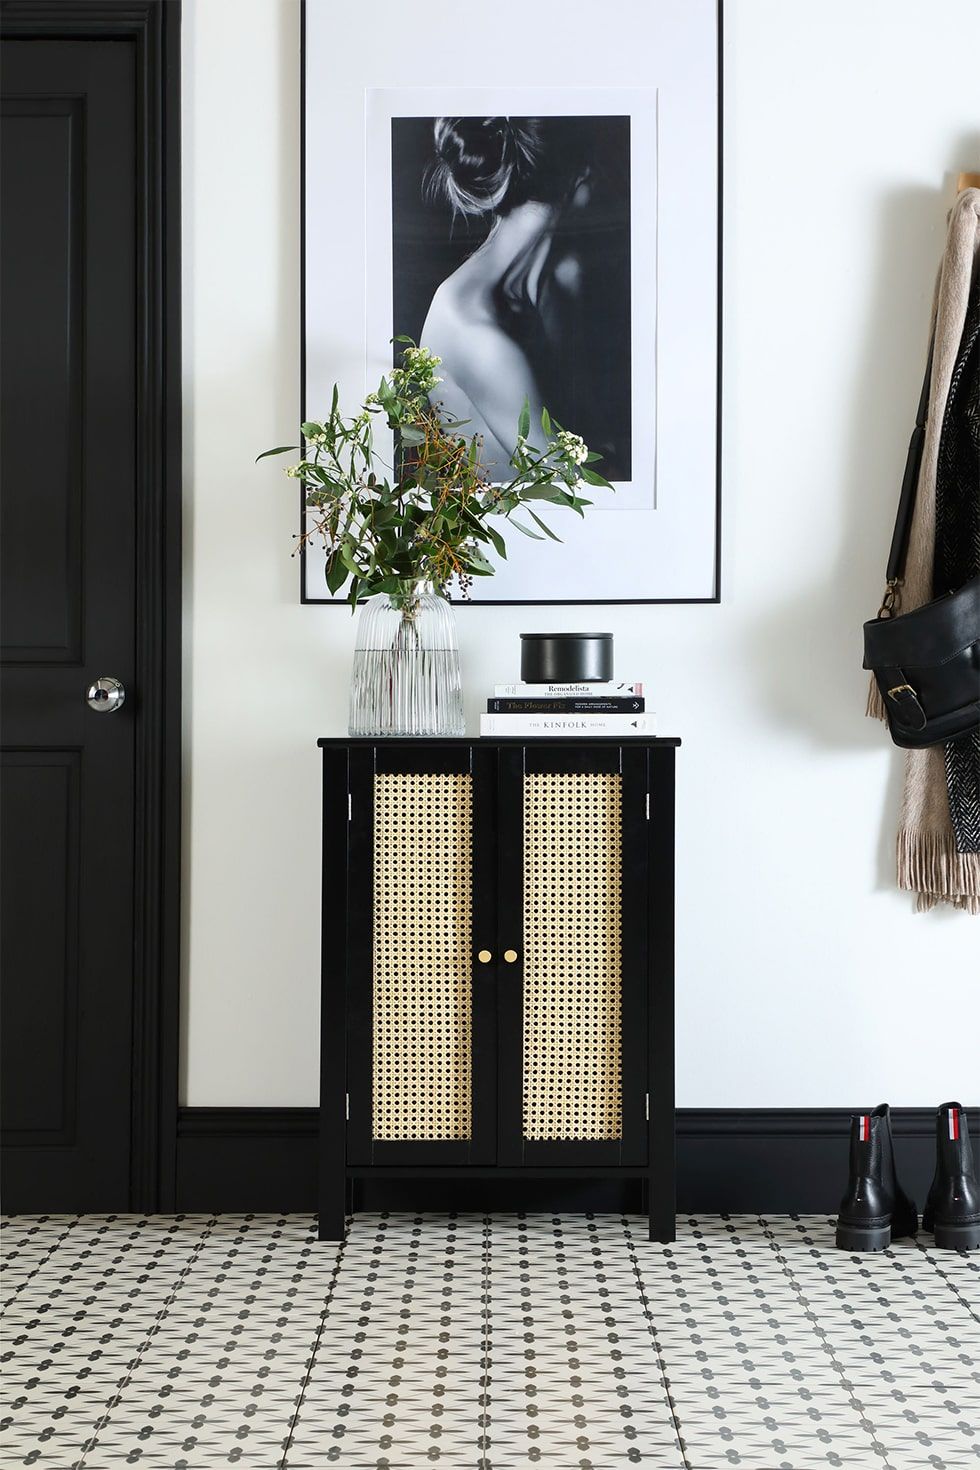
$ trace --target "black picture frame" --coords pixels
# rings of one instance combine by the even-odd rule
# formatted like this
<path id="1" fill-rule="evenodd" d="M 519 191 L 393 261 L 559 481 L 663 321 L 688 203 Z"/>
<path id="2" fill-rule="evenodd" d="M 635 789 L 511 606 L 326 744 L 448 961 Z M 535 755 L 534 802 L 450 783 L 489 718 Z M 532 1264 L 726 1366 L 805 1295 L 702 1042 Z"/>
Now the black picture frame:
<path id="1" fill-rule="evenodd" d="M 716 300 L 715 319 L 716 362 L 715 367 L 714 519 L 713 592 L 711 596 L 691 597 L 613 598 L 514 598 L 504 599 L 480 598 L 477 603 L 458 596 L 449 598 L 455 607 L 546 606 L 712 605 L 721 603 L 722 489 L 723 231 L 724 173 L 724 0 L 715 0 L 717 49 L 717 107 L 716 132 L 717 176 Z M 307 341 L 306 163 L 307 145 L 307 0 L 300 0 L 300 179 L 300 412 L 306 413 Z M 300 539 L 298 558 L 301 605 L 334 606 L 350 607 L 345 597 L 310 597 L 307 592 L 307 545 Z M 299 532 L 305 525 L 305 495 L 300 483 L 298 495 Z"/>

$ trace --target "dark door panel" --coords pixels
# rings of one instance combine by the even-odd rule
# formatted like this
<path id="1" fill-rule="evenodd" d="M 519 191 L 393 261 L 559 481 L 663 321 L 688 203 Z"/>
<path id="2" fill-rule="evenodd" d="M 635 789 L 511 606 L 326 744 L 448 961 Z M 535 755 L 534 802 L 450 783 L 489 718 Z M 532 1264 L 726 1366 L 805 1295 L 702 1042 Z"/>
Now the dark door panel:
<path id="1" fill-rule="evenodd" d="M 84 312 L 83 199 L 85 99 L 79 96 L 47 97 L 4 95 L 2 115 L 3 322 L 4 490 L 0 520 L 5 547 L 0 603 L 3 656 L 7 662 L 79 662 L 82 649 L 81 556 L 82 463 L 82 357 Z M 19 66 L 16 48 L 7 74 Z"/>
<path id="2" fill-rule="evenodd" d="M 2 190 L 2 413 L 3 905 L 2 972 L 4 1173 L 7 1209 L 127 1209 L 130 1199 L 134 960 L 137 443 L 138 326 L 137 105 L 135 43 L 88 40 L 6 40 L 3 47 Z M 89 709 L 85 691 L 99 675 L 114 675 L 127 687 L 127 703 L 111 715 Z"/>
<path id="3" fill-rule="evenodd" d="M 21 965 L 23 955 L 31 955 L 30 984 L 4 985 L 4 1022 L 0 1037 L 0 1084 L 5 1142 L 72 1146 L 76 1132 L 76 1094 L 79 858 L 80 804 L 80 752 L 65 751 L 4 752 L 0 766 L 0 883 L 4 897 L 4 922 L 0 935 L 0 969 Z"/>

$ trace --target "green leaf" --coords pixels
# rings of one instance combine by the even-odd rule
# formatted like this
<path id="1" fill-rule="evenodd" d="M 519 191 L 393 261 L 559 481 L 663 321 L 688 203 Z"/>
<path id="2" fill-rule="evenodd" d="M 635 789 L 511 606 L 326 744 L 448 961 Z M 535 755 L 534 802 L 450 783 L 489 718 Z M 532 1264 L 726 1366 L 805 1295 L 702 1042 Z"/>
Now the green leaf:
<path id="1" fill-rule="evenodd" d="M 557 500 L 563 492 L 559 486 L 552 483 L 530 485 L 521 491 L 521 501 L 534 500 Z"/>
<path id="2" fill-rule="evenodd" d="M 404 425 L 400 430 L 400 436 L 403 443 L 410 445 L 418 445 L 425 443 L 425 436 L 424 432 L 409 425 Z"/>
<path id="3" fill-rule="evenodd" d="M 562 541 L 532 510 L 528 509 L 528 513 L 541 530 L 551 539 L 557 542 Z"/>
<path id="4" fill-rule="evenodd" d="M 586 465 L 581 467 L 581 477 L 589 485 L 613 489 L 612 485 L 599 474 Z"/>
<path id="5" fill-rule="evenodd" d="M 541 424 L 544 434 L 550 439 L 552 436 L 552 424 L 550 416 L 546 407 L 542 407 L 541 420 Z"/>
<path id="6" fill-rule="evenodd" d="M 300 445 L 288 445 L 281 446 L 267 450 L 257 456 L 255 462 L 256 463 L 265 458 L 270 456 L 299 450 Z"/>
<path id="7" fill-rule="evenodd" d="M 328 589 L 332 594 L 336 594 L 347 579 L 348 571 L 341 559 L 335 552 L 330 556 L 326 566 L 326 580 Z"/>
<path id="8" fill-rule="evenodd" d="M 361 575 L 361 571 L 350 549 L 344 543 L 338 549 L 338 553 L 345 567 L 358 579 Z"/>
<path id="9" fill-rule="evenodd" d="M 304 482 L 308 482 L 312 479 L 337 493 L 342 493 L 342 487 L 338 489 L 333 478 L 328 471 L 319 466 L 310 463 L 303 477 Z"/>
<path id="10" fill-rule="evenodd" d="M 507 555 L 506 546 L 504 539 L 499 532 L 489 525 L 485 525 L 484 528 L 497 553 L 501 558 L 506 559 Z"/>
<path id="11" fill-rule="evenodd" d="M 393 343 L 399 343 L 411 346 L 417 345 L 412 337 L 405 335 L 397 335 L 389 340 Z"/>
<path id="12" fill-rule="evenodd" d="M 519 417 L 518 424 L 518 435 L 523 438 L 527 438 L 530 430 L 530 418 L 529 399 L 525 397 L 524 404 Z"/>
<path id="13" fill-rule="evenodd" d="M 339 387 L 335 382 L 333 389 L 331 408 L 331 418 L 335 417 L 337 413 L 339 404 Z"/>
<path id="14" fill-rule="evenodd" d="M 467 570 L 475 575 L 485 576 L 494 574 L 494 567 L 479 551 L 475 551 L 467 557 L 465 565 Z"/>
<path id="15" fill-rule="evenodd" d="M 581 515 L 583 514 L 582 507 L 587 507 L 593 504 L 593 502 L 579 497 L 562 490 L 554 503 L 570 508 L 574 510 Z"/>
<path id="16" fill-rule="evenodd" d="M 521 523 L 510 518 L 509 523 L 516 528 L 532 539 L 540 540 L 544 540 L 545 538 L 532 531 L 528 528 L 522 525 Z"/>
<path id="17" fill-rule="evenodd" d="M 306 438 L 311 438 L 314 434 L 318 434 L 321 430 L 322 426 L 318 423 L 314 421 L 304 421 L 301 425 L 301 431 Z"/>

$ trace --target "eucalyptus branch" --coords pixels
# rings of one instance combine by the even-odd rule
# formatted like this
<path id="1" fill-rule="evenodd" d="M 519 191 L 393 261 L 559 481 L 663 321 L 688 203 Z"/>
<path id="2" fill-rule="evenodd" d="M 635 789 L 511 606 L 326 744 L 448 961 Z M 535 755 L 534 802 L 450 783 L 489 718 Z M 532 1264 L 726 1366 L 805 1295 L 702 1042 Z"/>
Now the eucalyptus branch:
<path id="1" fill-rule="evenodd" d="M 578 493 L 582 486 L 612 488 L 593 466 L 602 458 L 542 410 L 543 448 L 529 443 L 530 417 L 527 402 L 520 416 L 507 481 L 493 482 L 482 461 L 480 436 L 463 434 L 466 422 L 436 411 L 431 402 L 439 359 L 406 338 L 397 338 L 402 347 L 401 361 L 367 398 L 357 416 L 345 419 L 340 413 L 338 388 L 334 388 L 330 412 L 324 420 L 301 423 L 304 457 L 286 468 L 287 476 L 301 481 L 309 520 L 297 539 L 298 548 L 322 543 L 327 587 L 335 595 L 348 585 L 347 598 L 352 607 L 365 598 L 382 593 L 402 595 L 409 584 L 425 580 L 444 593 L 455 580 L 466 593 L 471 577 L 493 575 L 494 567 L 483 548 L 505 559 L 507 546 L 496 519 L 537 540 L 561 540 L 532 506 L 552 505 L 582 515 L 591 502 Z M 395 436 L 395 462 L 389 466 L 375 449 L 373 427 L 379 415 Z M 290 445 L 269 450 L 257 458 L 292 452 L 302 446 Z M 535 530 L 514 516 L 519 511 L 534 523 Z"/>

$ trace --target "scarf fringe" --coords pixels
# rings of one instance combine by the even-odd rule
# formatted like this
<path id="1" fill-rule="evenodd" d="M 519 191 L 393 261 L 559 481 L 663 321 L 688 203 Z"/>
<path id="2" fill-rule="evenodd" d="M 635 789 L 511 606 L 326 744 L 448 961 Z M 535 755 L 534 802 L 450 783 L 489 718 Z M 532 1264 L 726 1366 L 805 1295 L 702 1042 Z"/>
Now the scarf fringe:
<path id="1" fill-rule="evenodd" d="M 872 674 L 869 681 L 869 686 L 866 704 L 866 716 L 883 722 L 887 720 L 886 712 L 880 690 L 876 680 Z"/>
<path id="2" fill-rule="evenodd" d="M 924 913 L 942 902 L 974 915 L 980 914 L 980 853 L 959 853 L 952 832 L 948 836 L 902 828 L 897 837 L 897 883 L 899 888 L 917 893 L 917 910 Z"/>

